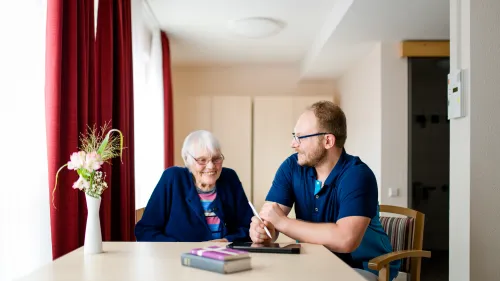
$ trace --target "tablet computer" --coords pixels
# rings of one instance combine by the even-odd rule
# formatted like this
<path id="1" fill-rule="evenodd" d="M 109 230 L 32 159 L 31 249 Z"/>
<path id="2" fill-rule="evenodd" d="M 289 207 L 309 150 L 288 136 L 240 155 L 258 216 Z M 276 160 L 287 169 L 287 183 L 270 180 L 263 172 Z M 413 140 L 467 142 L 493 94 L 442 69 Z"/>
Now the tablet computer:
<path id="1" fill-rule="evenodd" d="M 293 254 L 300 254 L 301 244 L 293 243 L 286 243 L 282 244 L 278 243 L 274 243 L 258 244 L 250 242 L 234 242 L 227 245 L 228 248 L 231 248 L 251 252 L 270 253 Z"/>

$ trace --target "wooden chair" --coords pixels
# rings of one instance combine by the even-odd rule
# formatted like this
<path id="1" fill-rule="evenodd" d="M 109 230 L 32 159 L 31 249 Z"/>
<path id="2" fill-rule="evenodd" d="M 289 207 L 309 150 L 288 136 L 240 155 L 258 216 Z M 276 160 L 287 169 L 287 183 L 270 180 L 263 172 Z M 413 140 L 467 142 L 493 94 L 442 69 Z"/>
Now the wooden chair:
<path id="1" fill-rule="evenodd" d="M 380 213 L 389 213 L 402 215 L 407 217 L 396 217 L 380 216 L 381 223 L 389 237 L 393 248 L 393 252 L 377 257 L 369 261 L 368 267 L 373 270 L 379 271 L 378 281 L 389 281 L 390 262 L 397 260 L 401 260 L 401 266 L 399 271 L 409 273 L 410 281 L 420 281 L 421 265 L 421 261 L 422 257 L 431 258 L 431 252 L 422 250 L 423 243 L 424 225 L 425 215 L 415 210 L 407 208 L 385 205 L 380 205 Z"/>
<path id="2" fill-rule="evenodd" d="M 144 212 L 145 208 L 141 208 L 135 211 L 135 222 L 137 225 L 137 222 L 141 219 Z"/>

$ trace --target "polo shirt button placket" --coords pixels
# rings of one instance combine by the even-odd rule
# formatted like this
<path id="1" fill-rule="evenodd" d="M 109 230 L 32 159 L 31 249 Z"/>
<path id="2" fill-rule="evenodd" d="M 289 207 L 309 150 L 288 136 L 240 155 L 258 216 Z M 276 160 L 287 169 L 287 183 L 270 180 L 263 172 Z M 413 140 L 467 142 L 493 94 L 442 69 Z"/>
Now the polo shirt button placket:
<path id="1" fill-rule="evenodd" d="M 315 198 L 318 199 L 319 197 L 319 195 L 315 195 Z"/>

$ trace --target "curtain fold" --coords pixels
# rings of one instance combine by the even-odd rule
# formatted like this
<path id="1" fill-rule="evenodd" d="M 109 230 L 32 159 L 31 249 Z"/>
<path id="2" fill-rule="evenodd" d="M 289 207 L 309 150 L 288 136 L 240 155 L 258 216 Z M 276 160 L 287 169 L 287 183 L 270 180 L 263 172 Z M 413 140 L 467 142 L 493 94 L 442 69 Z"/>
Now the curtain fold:
<path id="1" fill-rule="evenodd" d="M 124 148 L 121 162 L 119 158 L 112 159 L 112 166 L 106 165 L 105 170 L 110 188 L 102 195 L 101 212 L 101 223 L 103 240 L 112 241 L 135 241 L 134 230 L 135 220 L 134 135 L 133 79 L 132 58 L 131 6 L 130 0 L 119 1 L 105 0 L 99 0 L 98 19 L 96 35 L 96 92 L 102 108 L 94 116 L 101 122 L 111 122 L 111 126 L 122 131 L 124 139 Z"/>
<path id="2" fill-rule="evenodd" d="M 54 186 L 56 173 L 60 166 L 67 162 L 71 153 L 77 150 L 79 142 L 79 134 L 85 131 L 88 120 L 89 97 L 93 96 L 94 62 L 94 54 L 93 50 L 94 38 L 94 0 L 73 1 L 57 0 L 48 0 L 47 5 L 46 68 L 46 120 L 49 187 L 51 194 Z M 51 226 L 53 259 L 55 259 L 83 245 L 86 214 L 84 193 L 73 190 L 71 186 L 77 178 L 76 173 L 65 171 L 60 174 L 57 190 L 54 194 L 54 208 L 51 201 Z"/>
<path id="3" fill-rule="evenodd" d="M 170 49 L 169 40 L 165 32 L 161 32 L 162 53 L 163 69 L 163 79 L 164 101 L 164 138 L 165 168 L 167 168 L 174 165 L 174 139 L 173 116 L 173 96 L 172 83 L 171 70 Z"/>

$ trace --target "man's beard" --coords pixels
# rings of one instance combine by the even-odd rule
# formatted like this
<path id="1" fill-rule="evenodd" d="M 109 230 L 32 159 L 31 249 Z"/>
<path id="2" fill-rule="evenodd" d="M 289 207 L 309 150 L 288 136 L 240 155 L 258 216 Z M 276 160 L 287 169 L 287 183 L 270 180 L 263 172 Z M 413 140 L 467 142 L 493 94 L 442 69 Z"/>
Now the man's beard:
<path id="1" fill-rule="evenodd" d="M 299 165 L 304 166 L 314 167 L 321 163 L 325 160 L 327 155 L 327 151 L 324 147 L 318 146 L 318 148 L 307 155 L 302 153 L 302 155 L 306 157 L 306 159 L 302 161 L 299 160 L 298 163 Z"/>

